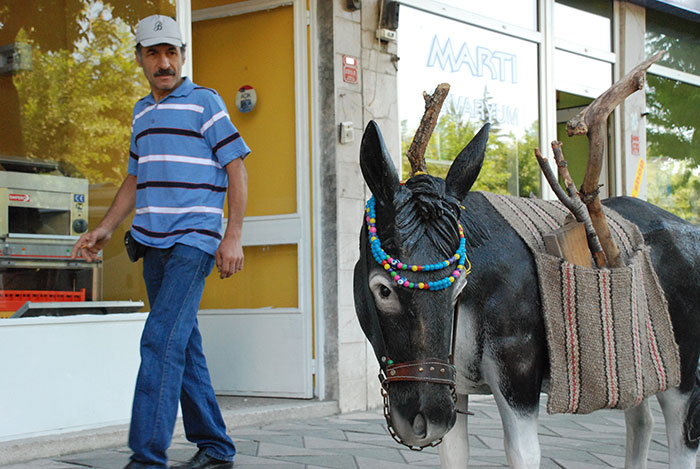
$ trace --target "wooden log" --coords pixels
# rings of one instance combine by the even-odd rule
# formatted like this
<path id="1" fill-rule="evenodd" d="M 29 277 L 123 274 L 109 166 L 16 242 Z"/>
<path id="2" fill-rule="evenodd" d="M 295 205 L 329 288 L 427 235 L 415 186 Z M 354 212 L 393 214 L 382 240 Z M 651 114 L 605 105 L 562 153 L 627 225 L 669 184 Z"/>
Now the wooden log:
<path id="1" fill-rule="evenodd" d="M 560 228 L 543 236 L 546 250 L 550 254 L 565 259 L 569 262 L 576 265 L 592 268 L 592 262 L 591 253 L 588 248 L 586 230 L 583 222 L 571 221 Z"/>
<path id="2" fill-rule="evenodd" d="M 446 83 L 441 83 L 436 88 L 432 95 L 428 95 L 425 91 L 423 94 L 426 109 L 406 155 L 411 166 L 410 177 L 419 172 L 427 173 L 427 167 L 424 156 L 429 141 L 438 119 L 440 111 L 444 101 L 449 93 L 450 85 Z"/>
<path id="3" fill-rule="evenodd" d="M 570 209 L 578 221 L 584 223 L 589 248 L 593 256 L 597 267 L 602 267 L 606 265 L 606 259 L 604 251 L 587 208 L 581 199 L 577 190 L 574 182 L 568 170 L 568 164 L 562 152 L 562 142 L 554 141 L 551 144 L 559 174 L 565 185 L 570 196 L 571 202 L 575 209 Z"/>
<path id="4" fill-rule="evenodd" d="M 597 268 L 605 265 L 605 257 L 588 212 L 585 206 L 578 196 L 578 193 L 566 167 L 566 161 L 561 150 L 561 142 L 554 141 L 552 145 L 560 175 L 567 186 L 568 196 L 559 184 L 558 180 L 548 163 L 546 158 L 541 155 L 539 149 L 535 149 L 535 155 L 542 171 L 551 187 L 561 202 L 566 206 L 577 221 L 583 224 L 585 235 L 583 239 L 576 238 L 584 246 L 573 251 L 585 251 L 589 260 L 587 264 L 591 264 L 590 259 L 592 255 L 595 260 Z M 571 258 L 578 259 L 579 255 L 578 253 Z M 585 265 L 573 261 L 567 258 L 571 262 L 580 265 Z M 554 255 L 561 255 L 554 252 L 551 253 Z"/>

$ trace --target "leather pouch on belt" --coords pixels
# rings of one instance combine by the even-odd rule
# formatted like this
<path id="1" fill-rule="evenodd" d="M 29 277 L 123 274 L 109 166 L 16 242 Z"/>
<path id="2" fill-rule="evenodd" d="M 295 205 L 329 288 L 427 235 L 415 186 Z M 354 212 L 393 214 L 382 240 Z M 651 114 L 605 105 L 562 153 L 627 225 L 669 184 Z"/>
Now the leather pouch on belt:
<path id="1" fill-rule="evenodd" d="M 124 238 L 124 242 L 127 254 L 129 258 L 133 262 L 137 262 L 144 254 L 147 247 L 137 242 L 133 237 L 129 229 L 125 234 Z"/>

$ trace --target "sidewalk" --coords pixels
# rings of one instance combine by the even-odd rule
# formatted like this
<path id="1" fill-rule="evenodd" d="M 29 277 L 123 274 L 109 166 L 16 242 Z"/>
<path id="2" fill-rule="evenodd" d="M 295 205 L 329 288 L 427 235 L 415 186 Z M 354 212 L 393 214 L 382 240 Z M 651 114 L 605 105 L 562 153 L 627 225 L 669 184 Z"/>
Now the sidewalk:
<path id="1" fill-rule="evenodd" d="M 436 448 L 428 448 L 420 452 L 412 451 L 394 442 L 387 432 L 385 422 L 380 410 L 368 412 L 305 418 L 297 413 L 274 423 L 232 427 L 230 408 L 227 423 L 238 450 L 235 462 L 236 469 L 314 469 L 318 468 L 361 469 L 437 468 L 439 461 Z M 541 468 L 624 468 L 625 440 L 624 418 L 622 412 L 605 410 L 582 416 L 548 416 L 545 410 L 546 396 L 543 395 L 539 432 L 542 455 Z M 501 424 L 496 406 L 491 396 L 472 396 L 468 409 L 476 414 L 469 419 L 470 446 L 469 468 L 506 467 Z M 1 467 L 5 469 L 75 469 L 79 468 L 120 469 L 128 462 L 130 451 L 125 445 L 115 447 L 36 460 Z M 651 445 L 648 469 L 667 468 L 667 449 L 663 419 L 656 400 L 652 400 L 652 411 L 656 422 Z M 176 437 L 169 453 L 172 463 L 186 461 L 197 449 L 182 437 Z"/>

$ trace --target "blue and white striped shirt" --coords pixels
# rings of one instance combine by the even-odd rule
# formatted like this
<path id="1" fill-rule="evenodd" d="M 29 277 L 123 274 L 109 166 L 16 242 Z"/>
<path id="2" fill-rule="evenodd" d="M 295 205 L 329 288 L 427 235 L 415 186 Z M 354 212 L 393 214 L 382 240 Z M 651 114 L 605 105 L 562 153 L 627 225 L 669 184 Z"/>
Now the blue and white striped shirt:
<path id="1" fill-rule="evenodd" d="M 167 248 L 177 243 L 193 246 L 214 255 L 222 238 L 223 211 L 228 182 L 225 166 L 236 158 L 244 158 L 251 152 L 229 118 L 224 102 L 214 90 L 195 85 L 188 77 L 182 84 L 156 105 L 152 93 L 138 101 L 134 107 L 128 173 L 137 177 L 136 211 L 132 226 L 132 234 L 137 241 L 145 245 L 160 248 Z"/>

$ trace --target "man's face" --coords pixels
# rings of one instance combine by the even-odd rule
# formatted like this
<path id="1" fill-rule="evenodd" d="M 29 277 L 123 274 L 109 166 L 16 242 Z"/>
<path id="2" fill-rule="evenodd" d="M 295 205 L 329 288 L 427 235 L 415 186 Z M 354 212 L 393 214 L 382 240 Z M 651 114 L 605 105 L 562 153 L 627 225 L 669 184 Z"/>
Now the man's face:
<path id="1" fill-rule="evenodd" d="M 170 93 L 179 85 L 184 58 L 181 53 L 180 48 L 169 44 L 160 44 L 141 48 L 141 54 L 136 53 L 137 61 L 142 68 L 147 79 L 156 98 L 160 99 Z"/>

